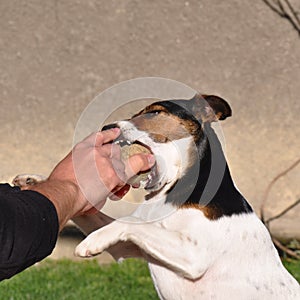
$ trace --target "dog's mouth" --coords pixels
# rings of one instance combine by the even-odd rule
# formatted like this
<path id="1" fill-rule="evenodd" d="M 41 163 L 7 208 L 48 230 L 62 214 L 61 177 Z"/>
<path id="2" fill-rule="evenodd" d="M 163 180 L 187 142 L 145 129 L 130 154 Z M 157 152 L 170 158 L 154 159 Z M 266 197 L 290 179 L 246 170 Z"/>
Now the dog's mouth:
<path id="1" fill-rule="evenodd" d="M 157 162 L 156 162 L 154 166 L 149 170 L 151 171 L 142 171 L 137 174 L 128 180 L 128 184 L 135 188 L 144 188 L 144 189 L 149 191 L 156 190 L 156 187 L 160 181 Z M 152 154 L 155 155 L 155 154 L 149 145 L 147 145 L 138 140 L 131 141 L 127 139 L 121 134 L 115 141 L 114 139 L 114 144 L 118 144 L 121 148 L 125 147 L 129 147 L 133 145 L 138 145 L 142 147 L 142 148 L 146 150 L 140 153 L 147 153 L 147 152 Z"/>

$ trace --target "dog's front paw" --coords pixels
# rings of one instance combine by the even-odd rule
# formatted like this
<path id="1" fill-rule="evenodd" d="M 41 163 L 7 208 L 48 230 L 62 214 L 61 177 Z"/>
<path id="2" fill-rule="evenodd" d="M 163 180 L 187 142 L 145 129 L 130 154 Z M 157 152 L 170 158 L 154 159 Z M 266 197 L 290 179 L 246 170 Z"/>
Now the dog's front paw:
<path id="1" fill-rule="evenodd" d="M 104 250 L 101 250 L 99 246 L 99 249 L 95 244 L 91 244 L 90 241 L 92 241 L 88 238 L 87 238 L 79 244 L 76 248 L 75 251 L 75 255 L 81 257 L 90 257 L 101 253 Z"/>
<path id="2" fill-rule="evenodd" d="M 21 188 L 26 188 L 27 186 L 31 186 L 43 181 L 47 178 L 46 177 L 41 175 L 31 174 L 20 174 L 22 175 L 18 175 L 13 179 L 12 184 Z"/>
<path id="3" fill-rule="evenodd" d="M 94 232 L 89 235 L 76 247 L 75 252 L 75 256 L 85 257 L 89 257 L 97 255 L 120 241 L 124 241 L 126 240 L 123 236 L 120 226 L 114 226 L 114 222 Z"/>

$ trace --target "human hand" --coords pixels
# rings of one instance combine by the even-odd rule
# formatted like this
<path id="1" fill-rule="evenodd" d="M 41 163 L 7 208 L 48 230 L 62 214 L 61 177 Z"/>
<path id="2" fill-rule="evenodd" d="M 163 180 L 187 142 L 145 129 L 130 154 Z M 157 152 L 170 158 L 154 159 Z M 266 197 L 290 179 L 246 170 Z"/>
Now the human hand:
<path id="1" fill-rule="evenodd" d="M 129 178 L 141 171 L 146 171 L 154 165 L 155 161 L 153 155 L 140 154 L 130 157 L 126 162 L 122 162 L 121 158 L 120 145 L 110 143 L 119 136 L 121 130 L 117 128 L 109 129 L 109 130 L 94 133 L 76 145 L 73 149 L 54 169 L 46 181 L 31 188 L 47 196 L 55 205 L 59 216 L 60 222 L 64 223 L 69 219 L 75 216 L 95 212 L 102 208 L 108 195 L 114 194 L 120 198 L 124 196 L 130 188 L 126 183 Z"/>

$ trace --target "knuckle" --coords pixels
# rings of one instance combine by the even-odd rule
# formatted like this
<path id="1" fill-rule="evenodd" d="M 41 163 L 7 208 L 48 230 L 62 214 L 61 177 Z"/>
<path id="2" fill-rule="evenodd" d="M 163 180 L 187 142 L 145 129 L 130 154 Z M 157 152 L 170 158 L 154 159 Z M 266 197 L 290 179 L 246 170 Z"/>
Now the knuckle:
<path id="1" fill-rule="evenodd" d="M 121 174 L 117 174 L 117 172 L 112 168 L 111 168 L 107 170 L 106 177 L 107 183 L 108 181 L 108 186 L 112 189 L 116 186 L 122 183 L 121 176 Z"/>
<path id="2" fill-rule="evenodd" d="M 106 171 L 106 175 L 109 180 L 114 180 L 117 176 L 117 175 L 114 169 L 112 168 L 108 168 Z"/>
<path id="3" fill-rule="evenodd" d="M 121 147 L 119 145 L 111 144 L 111 149 L 112 157 L 120 157 L 121 153 Z"/>

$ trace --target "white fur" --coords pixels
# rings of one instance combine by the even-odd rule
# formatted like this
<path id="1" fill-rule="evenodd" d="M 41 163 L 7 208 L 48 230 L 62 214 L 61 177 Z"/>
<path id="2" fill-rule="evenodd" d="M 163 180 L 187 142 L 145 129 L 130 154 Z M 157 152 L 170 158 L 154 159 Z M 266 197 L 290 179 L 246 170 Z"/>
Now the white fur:
<path id="1" fill-rule="evenodd" d="M 33 185 L 39 182 L 45 181 L 46 177 L 42 175 L 32 174 L 19 174 L 12 180 L 12 184 L 15 186 L 23 187 Z"/>
<path id="2" fill-rule="evenodd" d="M 236 299 L 241 300 L 264 299 L 300 299 L 300 287 L 294 278 L 286 271 L 281 262 L 265 227 L 253 213 L 221 218 L 215 221 L 208 220 L 199 209 L 180 209 L 162 221 L 150 223 L 138 224 L 130 217 L 115 221 L 89 235 L 76 249 L 76 254 L 82 256 L 88 256 L 97 254 L 120 242 L 130 241 L 139 247 L 148 261 L 153 281 L 161 299 Z M 122 250 L 120 246 L 118 256 L 122 258 Z"/>
<path id="3" fill-rule="evenodd" d="M 187 150 L 194 146 L 192 136 L 188 136 L 171 142 L 163 143 L 158 143 L 154 142 L 147 132 L 141 131 L 136 128 L 131 122 L 127 121 L 121 121 L 117 123 L 122 131 L 124 138 L 132 142 L 138 141 L 149 146 L 155 155 L 158 167 L 159 175 L 160 179 L 159 184 L 155 189 L 165 186 L 164 191 L 168 190 L 170 187 L 169 183 L 173 183 L 177 180 L 183 176 L 187 169 L 189 164 L 189 158 L 187 155 Z"/>

